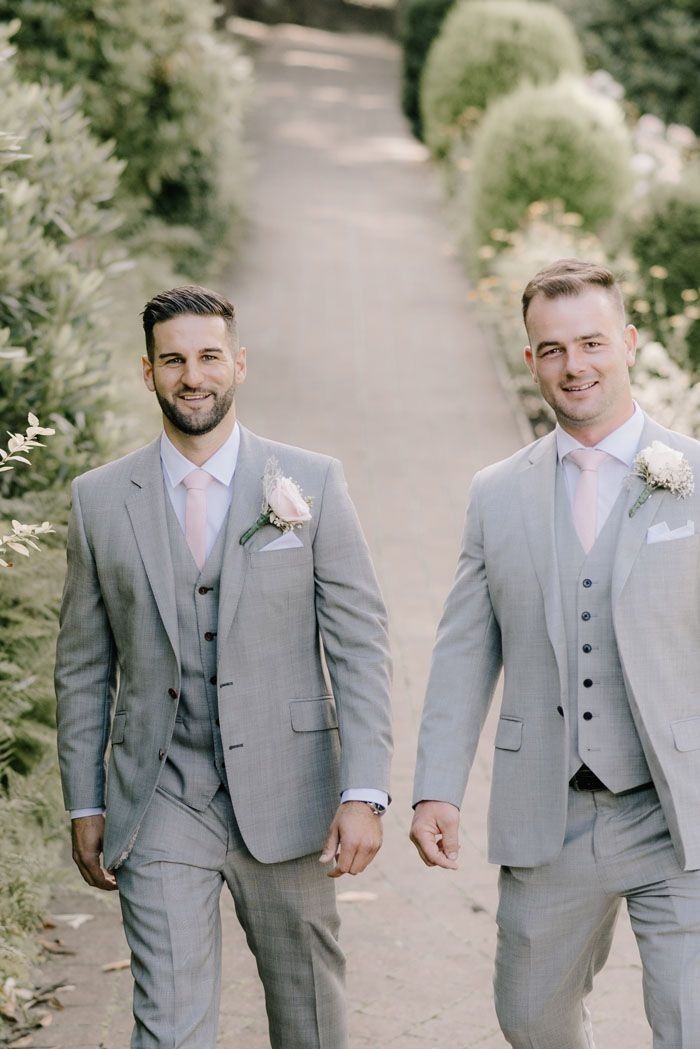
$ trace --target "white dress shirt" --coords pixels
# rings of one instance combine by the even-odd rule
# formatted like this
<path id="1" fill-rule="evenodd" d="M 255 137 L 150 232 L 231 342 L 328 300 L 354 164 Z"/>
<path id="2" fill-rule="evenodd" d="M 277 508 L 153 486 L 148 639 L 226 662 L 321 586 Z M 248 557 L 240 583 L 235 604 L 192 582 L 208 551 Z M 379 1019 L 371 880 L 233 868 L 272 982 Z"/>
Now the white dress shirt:
<path id="1" fill-rule="evenodd" d="M 597 444 L 594 448 L 607 452 L 612 458 L 604 461 L 598 468 L 597 512 L 596 535 L 598 535 L 619 495 L 623 484 L 633 468 L 633 461 L 638 451 L 645 420 L 639 405 L 635 402 L 633 414 L 628 420 Z M 565 458 L 572 450 L 585 447 L 557 424 L 555 431 L 559 461 L 562 465 L 570 503 L 573 507 L 574 494 L 580 473 L 579 467 L 569 459 Z"/>
<path id="2" fill-rule="evenodd" d="M 207 512 L 206 557 L 211 552 L 220 530 L 225 521 L 231 505 L 233 490 L 233 481 L 240 445 L 240 430 L 237 422 L 230 436 L 224 443 L 200 468 L 210 474 L 213 479 L 207 489 Z M 161 460 L 163 471 L 164 486 L 184 533 L 185 525 L 186 489 L 182 481 L 196 466 L 176 449 L 164 432 L 161 437 Z M 356 800 L 373 802 L 385 808 L 389 805 L 386 792 L 370 788 L 353 788 L 342 792 L 341 802 Z M 101 807 L 72 810 L 70 814 L 72 819 L 103 813 Z"/>

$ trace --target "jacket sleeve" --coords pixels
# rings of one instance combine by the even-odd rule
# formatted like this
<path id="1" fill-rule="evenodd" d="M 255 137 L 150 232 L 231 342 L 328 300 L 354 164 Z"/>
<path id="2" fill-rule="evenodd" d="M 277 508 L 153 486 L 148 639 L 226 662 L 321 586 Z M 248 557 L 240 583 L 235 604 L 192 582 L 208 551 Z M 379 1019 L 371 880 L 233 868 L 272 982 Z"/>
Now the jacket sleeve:
<path id="1" fill-rule="evenodd" d="M 55 686 L 57 701 L 58 752 L 65 805 L 68 809 L 97 808 L 104 806 L 104 758 L 109 735 L 110 711 L 116 691 L 117 669 L 115 646 L 107 614 L 102 598 L 97 570 L 85 529 L 77 481 L 72 485 L 72 509 L 68 532 L 67 571 L 62 600 L 55 672 Z"/>
<path id="2" fill-rule="evenodd" d="M 484 554 L 483 530 L 479 507 L 479 474 L 472 482 L 461 551 L 454 582 L 447 599 L 437 632 L 420 731 L 413 801 L 436 800 L 461 805 L 480 735 L 493 695 L 502 664 L 501 636 L 490 598 Z"/>
<path id="3" fill-rule="evenodd" d="M 336 702 L 341 743 L 341 790 L 353 788 L 373 788 L 389 792 L 389 773 L 392 744 L 390 712 L 391 664 L 389 649 L 386 611 L 357 514 L 349 496 L 341 464 L 333 459 L 327 471 L 313 544 L 316 612 L 326 660 Z"/>

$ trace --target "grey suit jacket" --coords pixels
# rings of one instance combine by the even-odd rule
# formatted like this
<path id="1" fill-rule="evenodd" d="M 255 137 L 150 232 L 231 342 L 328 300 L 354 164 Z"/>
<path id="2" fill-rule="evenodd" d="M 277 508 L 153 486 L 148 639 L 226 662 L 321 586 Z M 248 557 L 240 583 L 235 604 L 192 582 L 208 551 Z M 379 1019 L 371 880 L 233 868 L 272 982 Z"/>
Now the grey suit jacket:
<path id="1" fill-rule="evenodd" d="M 567 713 L 567 654 L 554 533 L 554 497 L 557 457 L 555 436 L 551 433 L 507 459 L 478 473 L 473 481 L 456 578 L 439 625 L 420 734 L 414 800 L 431 799 L 461 804 L 477 745 L 501 667 L 504 671 L 503 698 L 496 738 L 489 818 L 489 857 L 492 862 L 516 866 L 536 866 L 552 860 L 562 847 L 567 810 L 568 726 L 556 710 L 560 704 Z M 658 440 L 683 452 L 695 472 L 696 494 L 681 501 L 667 491 L 656 490 L 631 519 L 626 512 L 617 542 L 612 587 L 614 628 L 632 713 L 680 862 L 686 870 L 700 867 L 700 442 L 666 430 L 647 418 L 640 448 Z M 647 545 L 646 532 L 652 524 L 666 521 L 672 530 L 691 520 L 697 533 L 689 538 Z M 634 477 L 626 497 L 631 508 L 644 484 Z"/>
<path id="2" fill-rule="evenodd" d="M 365 542 L 337 460 L 259 438 L 242 427 L 220 588 L 218 627 L 218 700 L 228 783 L 240 829 L 251 853 L 262 862 L 279 862 L 320 849 L 343 788 L 370 787 L 387 790 L 391 747 L 389 708 L 390 669 L 385 611 Z M 180 692 L 179 638 L 158 439 L 146 447 L 78 478 L 73 485 L 68 560 L 56 662 L 59 755 L 66 808 L 106 806 L 104 863 L 113 869 L 126 858 L 157 783 L 173 731 Z M 242 547 L 238 539 L 261 513 L 263 468 L 271 455 L 313 500 L 311 521 L 296 532 L 304 546 L 262 553 L 260 549 L 281 533 L 267 525 Z"/>

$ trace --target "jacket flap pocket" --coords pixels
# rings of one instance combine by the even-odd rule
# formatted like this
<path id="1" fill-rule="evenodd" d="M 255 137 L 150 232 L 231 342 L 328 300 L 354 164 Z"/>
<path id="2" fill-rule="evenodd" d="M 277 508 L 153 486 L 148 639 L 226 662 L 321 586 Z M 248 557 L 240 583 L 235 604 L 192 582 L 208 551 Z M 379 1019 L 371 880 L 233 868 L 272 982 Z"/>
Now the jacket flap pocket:
<path id="1" fill-rule="evenodd" d="M 291 722 L 293 730 L 299 732 L 319 731 L 337 728 L 338 724 L 336 708 L 332 697 L 323 697 L 316 699 L 294 701 L 290 702 Z"/>
<path id="2" fill-rule="evenodd" d="M 692 751 L 700 748 L 700 716 L 693 716 L 671 723 L 671 729 L 673 734 L 675 746 L 678 751 L 685 752 Z"/>
<path id="3" fill-rule="evenodd" d="M 516 751 L 520 749 L 522 741 L 522 735 L 523 723 L 521 719 L 501 716 L 499 720 L 495 740 L 495 748 Z"/>
<path id="4" fill-rule="evenodd" d="M 112 745 L 122 743 L 124 739 L 126 719 L 127 715 L 126 712 L 116 713 L 112 722 L 111 741 Z"/>

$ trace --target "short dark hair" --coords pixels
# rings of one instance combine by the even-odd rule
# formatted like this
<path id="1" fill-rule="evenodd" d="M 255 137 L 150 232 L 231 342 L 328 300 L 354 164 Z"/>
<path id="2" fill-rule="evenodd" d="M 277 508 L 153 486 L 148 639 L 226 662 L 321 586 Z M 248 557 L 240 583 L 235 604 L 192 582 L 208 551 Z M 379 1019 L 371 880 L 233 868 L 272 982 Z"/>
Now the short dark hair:
<path id="1" fill-rule="evenodd" d="M 232 349 L 237 351 L 238 339 L 237 323 L 234 305 L 224 296 L 203 286 L 193 285 L 185 285 L 164 291 L 156 295 L 145 305 L 142 315 L 148 357 L 152 364 L 154 358 L 155 344 L 153 329 L 157 323 L 166 321 L 180 315 L 217 316 L 224 320 Z"/>
<path id="2" fill-rule="evenodd" d="M 619 306 L 624 319 L 624 300 L 617 280 L 613 272 L 604 266 L 574 258 L 563 258 L 554 262 L 537 273 L 527 284 L 522 295 L 522 306 L 523 320 L 526 321 L 529 307 L 536 294 L 543 294 L 546 298 L 553 299 L 563 296 L 574 296 L 580 294 L 589 286 L 600 287 L 608 291 Z"/>

